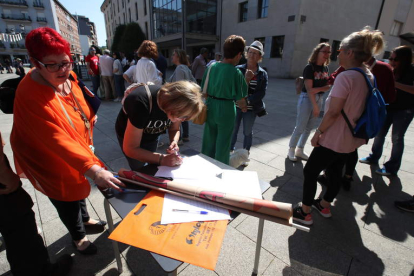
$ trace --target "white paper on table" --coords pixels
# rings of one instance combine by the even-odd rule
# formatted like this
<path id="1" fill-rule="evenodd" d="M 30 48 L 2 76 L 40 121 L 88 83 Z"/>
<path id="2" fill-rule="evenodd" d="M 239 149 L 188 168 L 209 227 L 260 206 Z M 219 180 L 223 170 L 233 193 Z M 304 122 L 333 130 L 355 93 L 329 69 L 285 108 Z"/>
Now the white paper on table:
<path id="1" fill-rule="evenodd" d="M 231 218 L 227 209 L 220 208 L 212 205 L 181 197 L 173 195 L 167 193 L 164 197 L 163 209 L 162 213 L 161 224 L 178 223 L 197 221 L 226 220 L 230 220 Z M 175 212 L 171 211 L 174 209 L 187 210 L 202 211 L 206 211 L 209 213 L 205 215 L 191 213 Z"/>
<path id="2" fill-rule="evenodd" d="M 223 187 L 224 191 L 231 194 L 249 197 L 254 198 L 262 199 L 262 194 L 257 173 L 258 172 L 250 171 L 228 170 L 223 170 L 221 178 L 223 182 Z"/>
<path id="3" fill-rule="evenodd" d="M 214 177 L 221 173 L 222 169 L 217 166 L 213 164 L 209 161 L 201 157 L 196 155 L 197 156 L 185 157 L 183 159 L 183 163 L 179 166 L 175 167 L 159 166 L 155 177 L 171 177 L 175 180 L 179 178 L 192 179 L 198 179 L 206 177 Z"/>

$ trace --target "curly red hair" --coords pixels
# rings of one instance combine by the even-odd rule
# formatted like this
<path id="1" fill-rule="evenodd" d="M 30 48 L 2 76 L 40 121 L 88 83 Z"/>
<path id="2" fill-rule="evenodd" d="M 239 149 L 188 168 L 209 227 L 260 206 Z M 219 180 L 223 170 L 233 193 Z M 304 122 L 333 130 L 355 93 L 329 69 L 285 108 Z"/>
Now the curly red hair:
<path id="1" fill-rule="evenodd" d="M 28 52 L 30 56 L 36 59 L 41 61 L 44 57 L 50 55 L 54 55 L 67 54 L 72 61 L 69 43 L 55 30 L 48 27 L 42 27 L 30 31 L 26 37 L 25 41 L 25 45 Z"/>
<path id="2" fill-rule="evenodd" d="M 137 55 L 140 57 L 145 57 L 149 58 L 158 59 L 158 52 L 157 45 L 152 41 L 148 40 L 144 40 L 140 46 L 137 52 Z"/>

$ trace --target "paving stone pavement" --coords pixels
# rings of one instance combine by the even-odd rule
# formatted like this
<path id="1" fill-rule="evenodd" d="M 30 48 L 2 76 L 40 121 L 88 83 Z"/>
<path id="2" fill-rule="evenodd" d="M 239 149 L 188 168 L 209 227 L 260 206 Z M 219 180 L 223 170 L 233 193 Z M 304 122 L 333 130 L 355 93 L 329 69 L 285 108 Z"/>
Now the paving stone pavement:
<path id="1" fill-rule="evenodd" d="M 314 225 L 309 233 L 270 222 L 265 223 L 259 270 L 259 275 L 414 275 L 414 214 L 405 213 L 394 207 L 393 201 L 409 199 L 414 193 L 413 179 L 414 175 L 414 129 L 412 125 L 408 130 L 405 139 L 406 143 L 402 167 L 397 177 L 381 177 L 375 174 L 376 167 L 358 163 L 351 191 L 341 191 L 332 208 L 333 217 L 327 220 L 314 213 Z M 286 158 L 289 139 L 295 123 L 297 98 L 294 87 L 294 80 L 270 78 L 265 102 L 269 115 L 257 119 L 254 128 L 254 138 L 250 156 L 252 161 L 244 170 L 257 172 L 260 178 L 270 183 L 271 187 L 264 194 L 265 199 L 294 203 L 301 201 L 304 160 L 293 163 Z M 34 190 L 31 184 L 24 180 L 24 187 L 30 194 L 35 204 L 36 219 L 52 260 L 64 253 L 74 253 L 74 267 L 70 274 L 78 276 L 89 275 L 118 275 L 115 261 L 107 231 L 88 236 L 98 246 L 99 252 L 96 256 L 82 256 L 76 253 L 70 244 L 70 238 L 67 231 L 59 219 L 55 209 L 44 195 Z M 211 271 L 184 263 L 178 270 L 179 275 L 231 276 L 251 275 L 253 266 L 258 219 L 242 214 L 229 224 L 215 271 Z M 103 102 L 99 112 L 99 119 L 94 134 L 96 153 L 110 169 L 116 171 L 120 168 L 128 166 L 118 144 L 114 129 L 114 124 L 121 105 L 113 102 Z M 121 244 L 122 259 L 125 271 L 120 275 L 166 275 L 147 252 Z M 92 217 L 104 219 L 103 198 L 96 187 L 92 186 L 92 190 L 87 202 Z M 181 150 L 189 148 L 200 150 L 203 130 L 201 126 L 190 124 L 190 142 L 185 143 Z M 12 154 L 8 140 L 12 126 L 12 116 L 0 113 L 0 128 L 7 143 L 5 150 L 10 159 Z M 0 249 L 0 275 L 10 275 L 4 244 Z M 390 154 L 391 142 L 389 134 L 385 144 L 382 161 L 387 160 Z M 373 141 L 359 149 L 360 157 L 367 156 Z M 237 147 L 242 145 L 242 131 L 239 132 Z M 312 148 L 309 142 L 304 149 L 310 153 Z M 115 223 L 120 220 L 113 211 Z M 319 185 L 317 194 L 322 190 Z M 165 135 L 162 140 L 167 143 Z M 164 151 L 166 146 L 158 150 Z"/>

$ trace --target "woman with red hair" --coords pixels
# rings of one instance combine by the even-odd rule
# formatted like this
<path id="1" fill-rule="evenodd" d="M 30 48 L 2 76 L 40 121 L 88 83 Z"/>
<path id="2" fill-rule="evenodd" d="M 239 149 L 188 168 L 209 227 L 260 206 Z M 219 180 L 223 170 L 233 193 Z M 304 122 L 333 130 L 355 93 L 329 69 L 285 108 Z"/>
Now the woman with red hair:
<path id="1" fill-rule="evenodd" d="M 90 194 L 90 185 L 85 176 L 91 178 L 101 188 L 108 188 L 121 189 L 115 184 L 124 185 L 110 172 L 104 169 L 104 165 L 93 153 L 93 127 L 96 120 L 96 115 L 88 102 L 84 98 L 82 91 L 77 82 L 76 76 L 72 71 L 73 64 L 70 52 L 69 43 L 60 36 L 55 30 L 46 27 L 33 30 L 26 36 L 26 45 L 31 62 L 36 67 L 30 71 L 20 83 L 16 92 L 14 112 L 14 123 L 11 135 L 11 143 L 14 154 L 16 169 L 20 176 L 25 175 L 37 190 L 46 195 L 57 209 L 59 216 L 73 238 L 73 244 L 81 254 L 95 254 L 97 250 L 96 246 L 87 239 L 85 232 L 85 226 L 93 225 L 103 227 L 107 222 L 94 220 L 90 218 L 86 209 L 85 198 Z"/>

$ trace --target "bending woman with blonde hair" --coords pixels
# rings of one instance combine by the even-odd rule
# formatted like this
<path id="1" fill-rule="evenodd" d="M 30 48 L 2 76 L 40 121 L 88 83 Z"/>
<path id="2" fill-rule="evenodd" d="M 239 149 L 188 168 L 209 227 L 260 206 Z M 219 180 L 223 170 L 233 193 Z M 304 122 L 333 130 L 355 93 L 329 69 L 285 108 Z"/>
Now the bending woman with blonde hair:
<path id="1" fill-rule="evenodd" d="M 317 124 L 319 118 L 319 114 L 323 104 L 323 94 L 330 89 L 330 85 L 328 85 L 329 73 L 329 68 L 326 66 L 330 63 L 331 46 L 327 43 L 319 43 L 314 49 L 303 72 L 304 84 L 297 105 L 297 116 L 296 125 L 292 134 L 289 144 L 288 158 L 293 162 L 297 161 L 297 157 L 307 160 L 309 156 L 304 151 L 304 147 L 310 134 L 310 132 Z"/>
<path id="2" fill-rule="evenodd" d="M 125 93 L 127 94 L 117 119 L 115 127 L 119 142 L 132 170 L 137 170 L 147 163 L 168 166 L 177 166 L 181 164 L 182 160 L 178 153 L 179 151 L 178 143 L 180 135 L 180 126 L 181 122 L 193 119 L 201 112 L 203 105 L 200 88 L 197 84 L 185 81 L 179 81 L 172 83 L 168 83 L 162 86 L 148 85 L 149 92 L 145 86 L 141 86 L 135 87 L 131 85 Z M 160 135 L 166 131 L 168 130 L 170 144 L 167 150 L 167 154 L 155 153 Z"/>
<path id="3" fill-rule="evenodd" d="M 361 69 L 368 77 L 373 84 L 374 77 L 364 63 L 383 50 L 384 42 L 381 31 L 372 31 L 368 26 L 361 31 L 352 33 L 341 41 L 338 58 L 340 66 L 347 70 L 338 75 L 325 105 L 325 114 L 311 141 L 314 148 L 304 169 L 303 199 L 301 204 L 294 208 L 293 219 L 307 225 L 312 225 L 313 221 L 310 212 L 312 208 L 316 209 L 323 217 L 327 218 L 331 217 L 330 206 L 337 195 L 341 186 L 342 169 L 345 163 L 347 155 L 366 143 L 365 139 L 357 138 L 353 136 L 347 124 L 341 114 L 341 109 L 345 112 L 353 127 L 364 111 L 368 90 L 367 84 L 363 74 L 355 70 L 348 70 L 355 67 Z M 317 177 L 325 168 L 328 180 L 327 190 L 322 198 L 314 199 L 317 186 Z"/>

